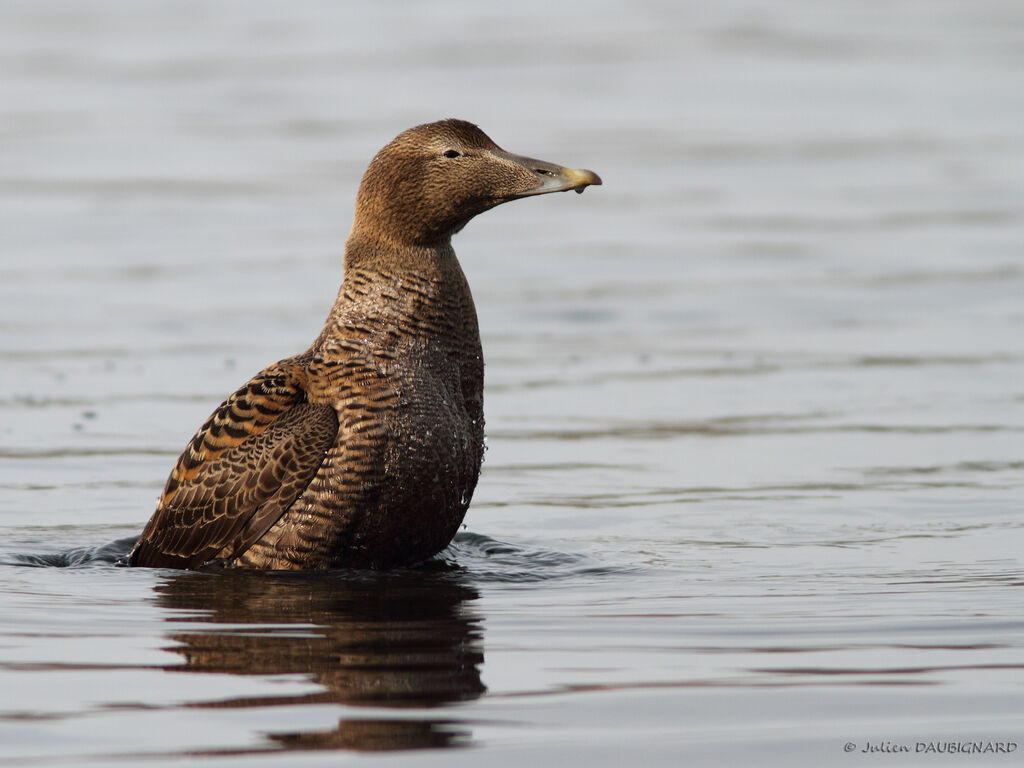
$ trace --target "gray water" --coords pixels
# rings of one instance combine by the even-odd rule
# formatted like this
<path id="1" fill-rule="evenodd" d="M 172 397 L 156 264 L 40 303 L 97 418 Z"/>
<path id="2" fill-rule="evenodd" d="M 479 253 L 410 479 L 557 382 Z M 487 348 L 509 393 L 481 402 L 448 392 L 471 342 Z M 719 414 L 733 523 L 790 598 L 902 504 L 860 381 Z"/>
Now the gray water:
<path id="1" fill-rule="evenodd" d="M 34 2 L 0 8 L 0 765 L 651 765 L 1018 765 L 1024 750 L 950 756 L 924 751 L 1024 742 L 1024 10 L 1017 0 L 786 2 L 775 0 L 377 4 Z M 505 205 L 475 221 L 454 241 L 478 303 L 487 367 L 488 456 L 465 530 L 437 562 L 390 574 L 191 574 L 116 566 L 148 517 L 176 454 L 215 405 L 261 367 L 303 349 L 317 333 L 336 291 L 355 189 L 371 154 L 403 128 L 450 115 L 477 121 L 505 149 L 600 172 L 605 186 Z"/>

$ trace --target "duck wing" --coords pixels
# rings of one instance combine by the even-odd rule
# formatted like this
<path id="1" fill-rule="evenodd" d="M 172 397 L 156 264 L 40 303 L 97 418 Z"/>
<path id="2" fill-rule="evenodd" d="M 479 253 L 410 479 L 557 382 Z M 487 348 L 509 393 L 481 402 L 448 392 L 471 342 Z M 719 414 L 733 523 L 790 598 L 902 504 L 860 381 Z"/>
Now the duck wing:
<path id="1" fill-rule="evenodd" d="M 303 365 L 295 362 L 282 362 L 263 370 L 223 402 L 197 432 L 174 466 L 158 505 L 129 558 L 129 565 L 194 569 L 213 559 L 231 560 L 261 538 L 309 485 L 338 433 L 338 417 L 332 406 L 308 402 Z"/>

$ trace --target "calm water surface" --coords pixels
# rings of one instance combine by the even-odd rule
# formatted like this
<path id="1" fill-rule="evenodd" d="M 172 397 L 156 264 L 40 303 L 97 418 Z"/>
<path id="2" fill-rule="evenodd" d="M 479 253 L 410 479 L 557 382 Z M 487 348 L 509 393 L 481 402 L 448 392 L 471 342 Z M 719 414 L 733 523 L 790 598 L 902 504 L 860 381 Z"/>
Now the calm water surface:
<path id="1" fill-rule="evenodd" d="M 1024 751 L 949 757 L 921 751 L 930 743 L 1024 744 L 1024 59 L 1024 8 L 1017 2 L 666 2 L 379 3 L 358 12 L 336 3 L 134 3 L 8 2 L 0 17 L 0 765 L 338 765 L 691 765 L 1018 764 Z M 150 513 L 174 457 L 213 407 L 258 369 L 309 344 L 334 298 L 356 185 L 373 152 L 406 126 L 447 116 L 473 119 L 509 150 L 599 171 L 604 187 L 507 205 L 473 222 L 454 242 L 477 297 L 487 364 L 488 457 L 466 528 L 441 558 L 420 569 L 386 574 L 197 574 L 117 567 Z M 862 753 L 887 744 L 908 754 Z"/>

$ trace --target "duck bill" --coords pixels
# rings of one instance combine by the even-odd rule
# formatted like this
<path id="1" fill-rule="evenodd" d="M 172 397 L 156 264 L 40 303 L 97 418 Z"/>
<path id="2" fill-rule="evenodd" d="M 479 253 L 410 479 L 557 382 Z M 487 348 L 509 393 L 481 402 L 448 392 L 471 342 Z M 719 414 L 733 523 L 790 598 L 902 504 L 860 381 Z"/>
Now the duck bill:
<path id="1" fill-rule="evenodd" d="M 603 184 L 601 178 L 591 170 L 567 168 L 541 160 L 503 153 L 505 158 L 528 170 L 536 179 L 536 186 L 515 193 L 508 199 L 516 199 L 524 197 L 573 190 L 580 194 L 587 186 Z"/>

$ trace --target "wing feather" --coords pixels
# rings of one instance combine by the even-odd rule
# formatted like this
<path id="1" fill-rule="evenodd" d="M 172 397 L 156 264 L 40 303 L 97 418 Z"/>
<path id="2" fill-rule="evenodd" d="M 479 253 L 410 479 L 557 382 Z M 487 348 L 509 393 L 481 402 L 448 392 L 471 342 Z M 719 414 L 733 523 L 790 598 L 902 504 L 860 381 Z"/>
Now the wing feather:
<path id="1" fill-rule="evenodd" d="M 160 502 L 129 558 L 130 565 L 161 567 L 193 568 L 216 558 L 229 559 L 241 553 L 266 532 L 295 501 L 315 475 L 338 432 L 338 418 L 332 406 L 308 402 L 300 365 L 281 363 L 264 370 L 223 402 L 200 428 L 180 456 L 167 481 Z"/>

